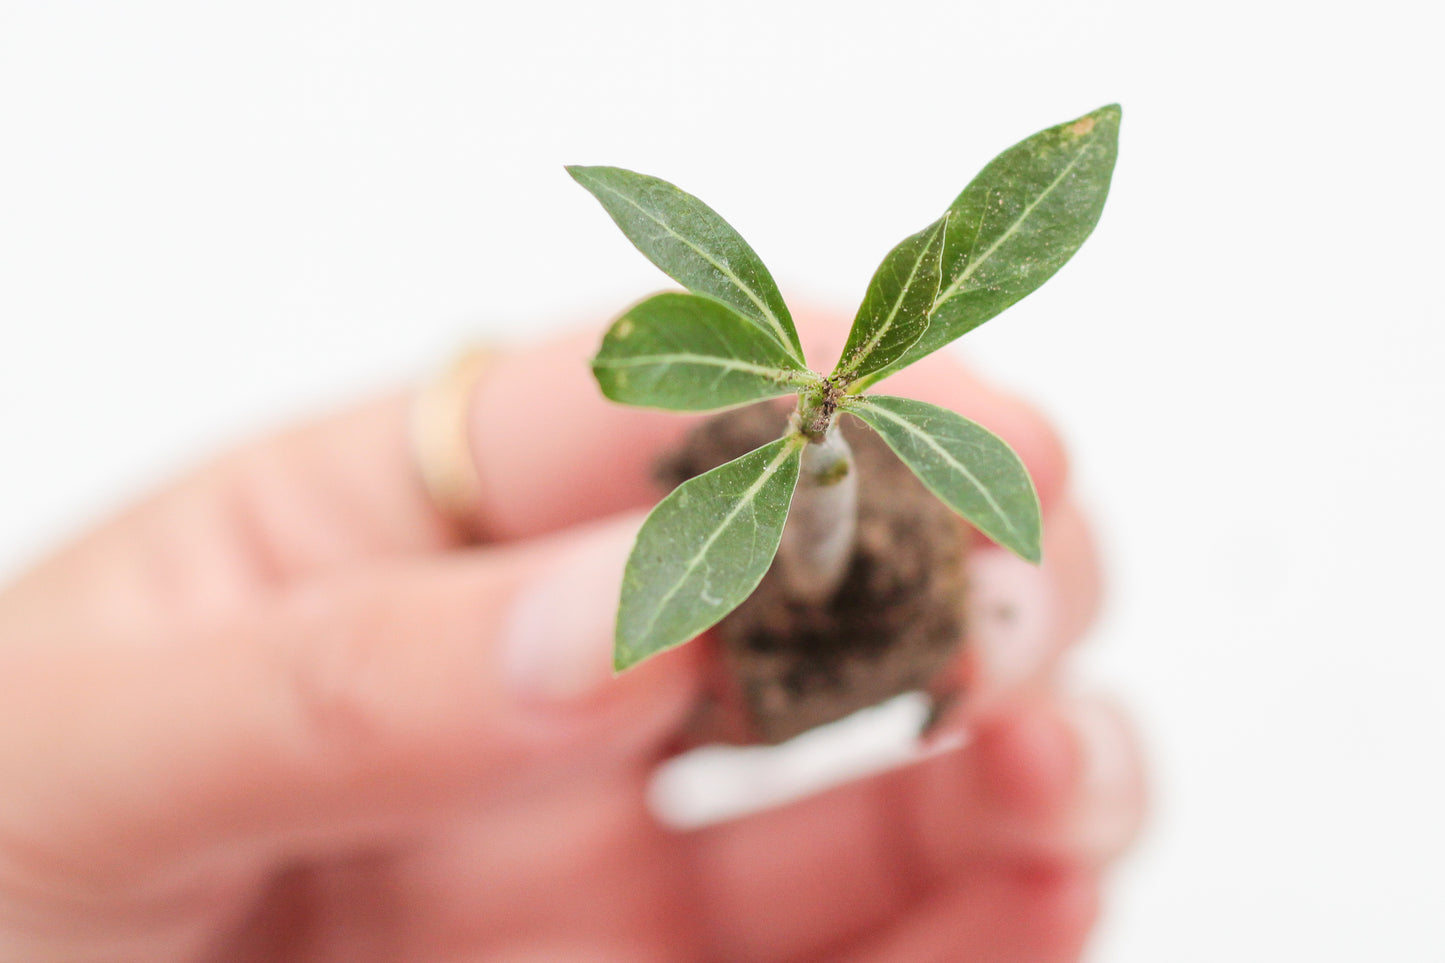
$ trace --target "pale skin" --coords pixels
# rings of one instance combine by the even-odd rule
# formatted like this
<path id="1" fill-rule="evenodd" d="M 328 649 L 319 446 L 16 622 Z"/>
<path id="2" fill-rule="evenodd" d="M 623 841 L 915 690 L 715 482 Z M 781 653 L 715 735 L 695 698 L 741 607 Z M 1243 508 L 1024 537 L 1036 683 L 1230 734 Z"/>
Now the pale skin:
<path id="1" fill-rule="evenodd" d="M 974 551 L 976 635 L 956 670 L 971 688 L 944 728 L 967 736 L 960 748 L 771 812 L 687 833 L 660 827 L 644 803 L 647 775 L 675 746 L 701 680 L 705 645 L 686 645 L 613 679 L 607 664 L 621 562 L 646 506 L 656 501 L 648 466 L 687 426 L 686 418 L 617 408 L 598 396 L 584 361 L 596 341 L 591 334 L 510 353 L 491 369 L 472 400 L 472 438 L 485 491 L 476 518 L 488 541 L 468 546 L 423 495 L 403 443 L 408 397 L 402 392 L 228 454 L 85 536 L 0 591 L 0 958 L 10 961 L 761 961 L 1066 961 L 1078 958 L 1095 919 L 1104 873 L 1134 835 L 1143 811 L 1142 767 L 1128 726 L 1109 703 L 1069 693 L 1060 663 L 1095 611 L 1099 587 L 1091 540 L 1068 495 L 1065 455 L 1036 411 L 937 355 L 891 380 L 884 389 L 945 405 L 987 425 L 1016 447 L 1036 480 L 1045 512 L 1045 565 L 1037 571 L 982 543 Z M 808 356 L 836 355 L 842 331 L 813 324 Z"/>

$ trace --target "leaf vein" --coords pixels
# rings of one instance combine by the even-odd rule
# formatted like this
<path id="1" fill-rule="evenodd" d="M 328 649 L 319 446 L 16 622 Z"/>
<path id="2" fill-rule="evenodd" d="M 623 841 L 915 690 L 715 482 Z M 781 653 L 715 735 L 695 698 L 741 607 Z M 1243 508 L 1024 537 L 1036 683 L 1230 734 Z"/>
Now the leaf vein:
<path id="1" fill-rule="evenodd" d="M 913 263 L 908 275 L 884 322 L 864 346 L 855 355 L 848 368 L 848 372 L 857 371 L 864 364 L 893 326 L 926 257 L 933 248 L 932 236 L 924 245 Z M 895 268 L 895 282 L 897 277 Z"/>
<path id="2" fill-rule="evenodd" d="M 737 502 L 714 528 L 697 552 L 690 558 L 670 589 L 662 597 L 653 608 L 652 615 L 640 633 L 644 637 L 650 635 L 656 623 L 669 603 L 700 564 L 705 564 L 707 554 L 715 542 L 744 509 L 750 509 L 759 492 L 782 464 L 796 452 L 801 442 L 791 439 L 789 444 L 783 446 L 779 453 L 763 470 L 756 481 L 747 488 Z"/>
<path id="3" fill-rule="evenodd" d="M 677 240 L 690 248 L 734 284 L 759 310 L 772 329 L 772 333 L 792 356 L 795 350 L 781 322 L 770 308 L 753 289 L 734 273 L 729 266 L 715 258 L 708 252 L 677 231 L 668 223 L 628 195 L 608 185 L 599 183 L 598 186 L 635 207 L 638 211 Z"/>
<path id="4" fill-rule="evenodd" d="M 921 429 L 912 422 L 866 399 L 861 403 L 874 412 L 899 425 L 924 443 L 961 474 L 982 496 L 1002 522 L 1015 535 L 1023 537 L 1006 512 L 993 496 L 989 489 L 981 483 L 975 475 L 946 449 L 941 446 L 931 434 Z"/>
<path id="5" fill-rule="evenodd" d="M 599 368 L 626 368 L 665 365 L 696 365 L 706 367 L 715 367 L 748 372 L 791 383 L 806 381 L 806 374 L 781 368 L 776 368 L 733 359 L 687 352 L 665 353 L 667 354 L 637 355 L 614 358 L 594 358 L 593 366 Z"/>
<path id="6" fill-rule="evenodd" d="M 956 294 L 977 269 L 988 261 L 998 248 L 1015 234 L 1036 208 L 1046 199 L 1089 152 L 1093 145 L 1092 143 L 1082 147 L 1078 153 L 1053 180 L 1024 210 L 992 244 L 976 259 L 971 257 L 960 274 L 935 300 L 933 308 L 935 310 Z"/>

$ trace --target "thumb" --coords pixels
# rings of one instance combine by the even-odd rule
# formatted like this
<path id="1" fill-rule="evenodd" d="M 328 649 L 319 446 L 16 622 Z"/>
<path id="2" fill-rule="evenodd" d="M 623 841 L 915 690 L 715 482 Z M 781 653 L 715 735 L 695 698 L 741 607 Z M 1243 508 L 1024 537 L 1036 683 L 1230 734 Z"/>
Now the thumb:
<path id="1" fill-rule="evenodd" d="M 694 699 L 697 656 L 685 647 L 614 679 L 610 666 L 611 635 L 622 568 L 641 519 L 630 515 L 543 539 L 494 548 L 390 562 L 297 587 L 235 624 L 122 652 L 35 652 L 12 663 L 0 734 L 0 758 L 30 748 L 31 764 L 15 768 L 26 785 L 10 785 L 0 806 L 0 832 L 14 829 L 35 840 L 37 826 L 53 846 L 83 852 L 91 870 L 133 871 L 135 858 L 182 857 L 214 845 L 233 851 L 236 842 L 270 842 L 280 847 L 341 845 L 413 825 L 439 812 L 540 786 L 562 785 L 586 768 L 640 766 L 659 753 Z M 71 689 L 58 697 L 57 681 Z"/>

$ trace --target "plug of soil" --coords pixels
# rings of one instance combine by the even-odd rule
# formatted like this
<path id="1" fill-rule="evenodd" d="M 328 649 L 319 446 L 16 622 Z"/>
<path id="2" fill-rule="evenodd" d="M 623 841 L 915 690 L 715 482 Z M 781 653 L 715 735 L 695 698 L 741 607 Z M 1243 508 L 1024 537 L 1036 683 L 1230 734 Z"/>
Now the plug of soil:
<path id="1" fill-rule="evenodd" d="M 819 535 L 813 530 L 800 540 L 797 527 L 817 525 L 807 500 L 837 498 L 829 486 L 799 485 L 784 535 L 784 548 L 753 595 L 708 633 L 717 649 L 714 672 L 689 730 L 694 741 L 774 744 L 907 691 L 926 691 L 933 700 L 935 716 L 953 694 L 941 680 L 964 640 L 964 556 L 971 530 L 900 462 L 883 441 L 857 421 L 845 415 L 838 424 L 852 450 L 857 481 L 852 546 L 835 578 L 799 578 L 789 558 Z M 670 488 L 778 438 L 788 420 L 788 408 L 768 403 L 727 411 L 702 423 L 658 469 L 659 480 Z"/>

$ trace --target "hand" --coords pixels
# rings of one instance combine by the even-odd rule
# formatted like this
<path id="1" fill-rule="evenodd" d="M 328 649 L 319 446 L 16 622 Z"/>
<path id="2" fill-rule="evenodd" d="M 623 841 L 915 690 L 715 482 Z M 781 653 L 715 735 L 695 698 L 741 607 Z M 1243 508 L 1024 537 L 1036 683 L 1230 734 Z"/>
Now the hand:
<path id="1" fill-rule="evenodd" d="M 647 466 L 686 429 L 686 419 L 617 408 L 600 400 L 586 372 L 590 336 L 518 353 L 489 370 L 473 400 L 472 440 L 485 492 L 477 523 L 492 536 L 483 546 L 464 546 L 415 482 L 403 439 L 408 399 L 401 394 L 232 453 L 64 550 L 0 595 L 0 961 L 604 961 L 979 960 L 997 963 L 1075 959 L 1094 917 L 1102 869 L 1131 838 L 1143 808 L 1138 754 L 1114 710 L 1062 694 L 1057 661 L 1089 620 L 1098 592 L 1089 537 L 1065 494 L 1064 459 L 1051 430 L 1024 404 L 984 386 L 939 355 L 899 376 L 907 394 L 949 406 L 998 430 L 1029 463 L 1045 507 L 1047 563 L 1038 571 L 990 547 L 974 552 L 973 639 L 962 666 L 973 692 L 951 723 L 971 733 L 963 748 L 770 812 L 684 834 L 659 827 L 643 803 L 647 776 L 677 735 L 700 685 L 699 646 L 682 646 L 614 680 L 608 670 L 611 627 L 622 563 L 652 492 Z"/>

